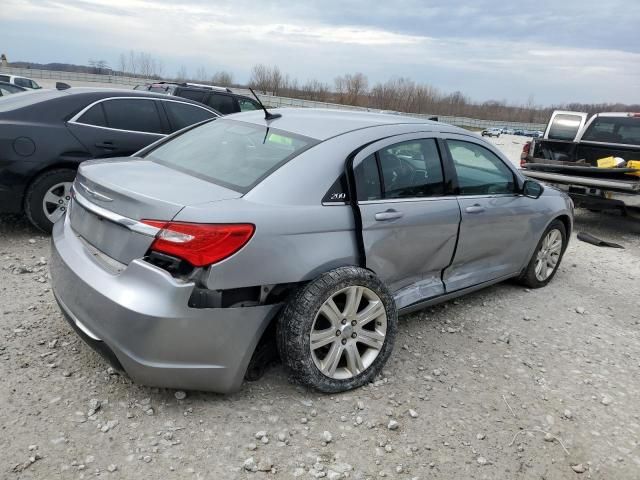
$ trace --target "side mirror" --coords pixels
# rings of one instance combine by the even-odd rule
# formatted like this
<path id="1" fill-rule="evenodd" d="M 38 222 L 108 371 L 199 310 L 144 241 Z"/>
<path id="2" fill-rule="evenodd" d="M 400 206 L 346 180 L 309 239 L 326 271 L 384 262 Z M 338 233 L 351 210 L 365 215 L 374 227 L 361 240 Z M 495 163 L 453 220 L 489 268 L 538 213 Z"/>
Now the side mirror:
<path id="1" fill-rule="evenodd" d="M 544 189 L 541 184 L 533 180 L 528 179 L 524 182 L 522 190 L 523 195 L 528 197 L 538 199 L 542 194 Z"/>

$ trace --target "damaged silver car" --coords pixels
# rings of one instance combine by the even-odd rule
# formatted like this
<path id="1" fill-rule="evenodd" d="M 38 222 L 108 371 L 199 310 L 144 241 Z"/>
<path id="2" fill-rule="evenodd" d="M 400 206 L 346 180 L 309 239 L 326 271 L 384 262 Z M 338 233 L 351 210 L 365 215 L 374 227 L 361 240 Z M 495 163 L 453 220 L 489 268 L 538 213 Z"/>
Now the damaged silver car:
<path id="1" fill-rule="evenodd" d="M 239 389 L 258 344 L 275 337 L 279 354 L 294 380 L 323 392 L 343 391 L 368 383 L 379 373 L 392 351 L 399 316 L 514 277 L 532 289 L 546 285 L 557 271 L 572 229 L 572 203 L 563 193 L 523 177 L 501 153 L 477 135 L 445 124 L 395 115 L 304 109 L 279 109 L 280 116 L 254 111 L 213 120 L 180 132 L 145 149 L 131 158 L 86 162 L 79 167 L 68 214 L 53 228 L 51 272 L 53 291 L 66 317 L 83 339 L 128 373 L 134 381 L 156 386 L 229 392 Z"/>

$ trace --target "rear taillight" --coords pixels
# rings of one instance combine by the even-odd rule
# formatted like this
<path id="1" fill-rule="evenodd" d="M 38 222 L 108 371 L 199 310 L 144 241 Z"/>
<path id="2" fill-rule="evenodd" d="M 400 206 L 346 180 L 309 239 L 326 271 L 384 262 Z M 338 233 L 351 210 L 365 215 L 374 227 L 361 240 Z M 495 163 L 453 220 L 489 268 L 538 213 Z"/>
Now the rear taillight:
<path id="1" fill-rule="evenodd" d="M 520 162 L 520 167 L 524 167 L 524 166 L 527 162 L 527 158 L 529 155 L 532 141 L 527 141 L 523 146 Z"/>
<path id="2" fill-rule="evenodd" d="M 242 248 L 251 238 L 255 230 L 254 224 L 207 224 L 176 222 L 169 222 L 153 220 L 142 220 L 142 222 L 160 229 L 151 245 L 150 250 L 177 257 L 186 261 L 196 267 L 206 266 L 220 261 L 232 255 Z"/>

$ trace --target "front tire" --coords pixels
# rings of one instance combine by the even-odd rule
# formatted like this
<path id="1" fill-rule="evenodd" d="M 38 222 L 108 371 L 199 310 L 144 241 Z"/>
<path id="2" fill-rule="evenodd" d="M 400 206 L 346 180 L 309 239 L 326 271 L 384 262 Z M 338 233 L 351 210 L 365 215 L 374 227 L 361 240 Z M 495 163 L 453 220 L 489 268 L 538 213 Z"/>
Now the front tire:
<path id="1" fill-rule="evenodd" d="M 76 175 L 76 171 L 71 169 L 62 168 L 48 171 L 37 177 L 30 185 L 25 196 L 24 208 L 27 216 L 31 223 L 39 229 L 50 234 L 54 223 L 64 215 L 67 209 L 70 198 L 70 192 L 71 186 Z"/>
<path id="2" fill-rule="evenodd" d="M 528 287 L 533 288 L 540 288 L 548 284 L 554 277 L 560 264 L 567 245 L 567 236 L 566 229 L 562 221 L 558 220 L 554 220 L 546 229 L 535 250 L 529 263 L 524 271 L 518 279 L 519 282 Z"/>
<path id="3" fill-rule="evenodd" d="M 304 286 L 294 294 L 278 320 L 277 329 L 277 340 L 279 353 L 292 378 L 296 382 L 326 393 L 340 392 L 359 387 L 369 382 L 380 373 L 392 350 L 397 330 L 397 311 L 393 297 L 385 285 L 370 271 L 357 267 L 342 267 L 326 273 Z"/>

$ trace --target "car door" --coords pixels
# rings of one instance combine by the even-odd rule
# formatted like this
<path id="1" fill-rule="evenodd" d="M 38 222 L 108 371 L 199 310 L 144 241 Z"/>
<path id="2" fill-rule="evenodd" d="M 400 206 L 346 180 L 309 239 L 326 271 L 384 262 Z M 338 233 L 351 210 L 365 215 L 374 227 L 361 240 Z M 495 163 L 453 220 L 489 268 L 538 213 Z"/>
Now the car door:
<path id="1" fill-rule="evenodd" d="M 398 308 L 402 308 L 425 299 L 445 293 L 440 273 L 451 261 L 455 247 L 460 217 L 459 207 L 455 196 L 447 196 L 446 181 L 443 171 L 438 140 L 428 134 L 413 134 L 395 137 L 378 142 L 364 149 L 354 158 L 354 169 L 359 208 L 362 221 L 362 233 L 367 267 L 374 271 L 389 287 L 394 294 Z"/>
<path id="2" fill-rule="evenodd" d="M 461 213 L 460 231 L 455 256 L 452 263 L 445 271 L 443 277 L 446 290 L 450 292 L 516 274 L 523 268 L 531 243 L 532 221 L 536 214 L 535 205 L 536 200 L 520 194 L 516 174 L 499 155 L 479 140 L 466 136 L 452 135 L 446 140 L 448 159 L 454 167 L 457 197 Z"/>
<path id="3" fill-rule="evenodd" d="M 122 156 L 128 156 L 166 135 L 168 130 L 163 121 L 156 100 L 147 98 L 113 98 L 100 101 L 91 105 L 68 122 L 68 127 L 94 158 Z"/>

